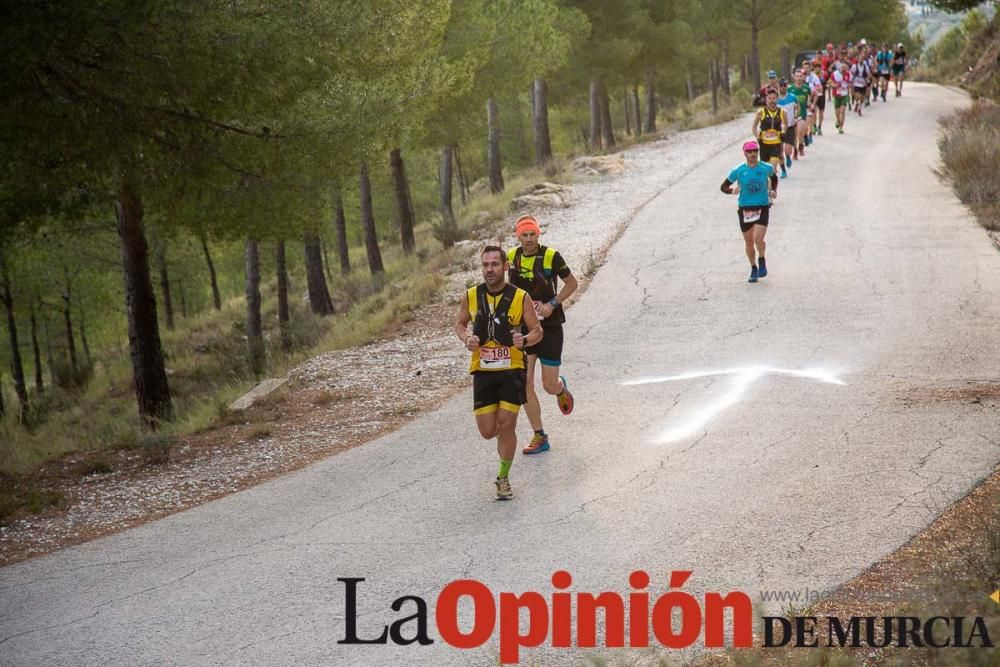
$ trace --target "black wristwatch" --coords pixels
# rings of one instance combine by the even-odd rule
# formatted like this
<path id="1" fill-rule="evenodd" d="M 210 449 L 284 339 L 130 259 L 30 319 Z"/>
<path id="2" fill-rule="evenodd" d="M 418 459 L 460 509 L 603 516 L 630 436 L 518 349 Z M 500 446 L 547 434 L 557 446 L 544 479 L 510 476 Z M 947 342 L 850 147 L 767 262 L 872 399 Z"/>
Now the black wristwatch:
<path id="1" fill-rule="evenodd" d="M 554 308 L 559 306 L 561 304 L 560 303 L 557 297 L 553 297 L 548 303 Z"/>

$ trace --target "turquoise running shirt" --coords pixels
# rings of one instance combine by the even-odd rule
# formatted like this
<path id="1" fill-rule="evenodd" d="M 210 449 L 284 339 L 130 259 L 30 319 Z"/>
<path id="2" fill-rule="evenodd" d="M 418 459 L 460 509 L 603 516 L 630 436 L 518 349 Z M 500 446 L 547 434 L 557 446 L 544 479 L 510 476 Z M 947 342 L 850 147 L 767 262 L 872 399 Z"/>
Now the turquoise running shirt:
<path id="1" fill-rule="evenodd" d="M 738 204 L 739 207 L 753 207 L 760 206 L 764 207 L 770 205 L 769 194 L 769 178 L 774 175 L 774 168 L 768 163 L 758 163 L 753 169 L 745 163 L 733 169 L 726 179 L 733 183 L 738 183 L 740 188 Z"/>

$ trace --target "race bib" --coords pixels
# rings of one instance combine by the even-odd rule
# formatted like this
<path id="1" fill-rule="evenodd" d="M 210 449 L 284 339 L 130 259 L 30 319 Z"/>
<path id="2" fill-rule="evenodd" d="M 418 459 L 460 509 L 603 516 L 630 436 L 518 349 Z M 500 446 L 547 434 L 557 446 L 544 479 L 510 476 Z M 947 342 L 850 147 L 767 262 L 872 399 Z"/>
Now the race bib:
<path id="1" fill-rule="evenodd" d="M 503 346 L 498 347 L 482 347 L 479 349 L 480 355 L 480 368 L 488 370 L 506 369 L 511 367 L 511 352 L 509 347 Z"/>
<path id="2" fill-rule="evenodd" d="M 775 130 L 771 129 L 769 130 L 764 130 L 762 133 L 762 138 L 764 141 L 773 142 L 778 140 L 780 134 Z"/>
<path id="3" fill-rule="evenodd" d="M 743 209 L 743 219 L 744 223 L 750 223 L 755 222 L 759 220 L 761 216 L 761 209 Z"/>

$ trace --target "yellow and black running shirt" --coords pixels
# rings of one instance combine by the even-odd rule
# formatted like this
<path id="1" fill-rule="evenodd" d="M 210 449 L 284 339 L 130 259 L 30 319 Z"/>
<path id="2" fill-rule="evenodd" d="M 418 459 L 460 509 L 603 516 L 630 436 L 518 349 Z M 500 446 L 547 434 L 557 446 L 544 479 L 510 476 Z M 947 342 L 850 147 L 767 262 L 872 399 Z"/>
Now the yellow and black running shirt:
<path id="1" fill-rule="evenodd" d="M 782 139 L 781 134 L 783 129 L 782 114 L 780 107 L 775 109 L 773 112 L 766 107 L 759 109 L 760 124 L 759 127 L 760 138 L 763 143 L 770 144 L 778 144 L 782 143 Z"/>
<path id="2" fill-rule="evenodd" d="M 495 312 L 501 301 L 504 293 L 492 294 L 485 290 L 485 285 L 469 288 L 467 294 L 470 317 L 475 325 L 481 307 L 485 301 L 490 326 L 495 328 L 495 336 L 502 341 L 510 341 L 511 329 L 520 332 L 523 320 L 523 306 L 526 295 L 526 291 L 508 284 L 506 288 L 513 289 L 514 293 L 506 314 L 506 322 L 496 321 Z M 484 336 L 480 335 L 480 347 L 472 352 L 469 373 L 484 371 L 500 371 L 525 368 L 525 356 L 523 351 L 510 344 L 502 344 L 488 334 Z"/>

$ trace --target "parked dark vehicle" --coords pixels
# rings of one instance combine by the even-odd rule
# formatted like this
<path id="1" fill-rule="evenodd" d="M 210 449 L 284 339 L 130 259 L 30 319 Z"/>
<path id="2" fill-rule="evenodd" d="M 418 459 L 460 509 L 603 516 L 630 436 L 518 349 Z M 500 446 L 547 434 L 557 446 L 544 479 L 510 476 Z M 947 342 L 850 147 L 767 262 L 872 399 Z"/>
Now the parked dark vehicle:
<path id="1" fill-rule="evenodd" d="M 801 67 L 802 63 L 807 60 L 811 61 L 820 55 L 820 51 L 807 51 L 803 52 L 800 52 L 795 56 L 793 70 Z"/>

